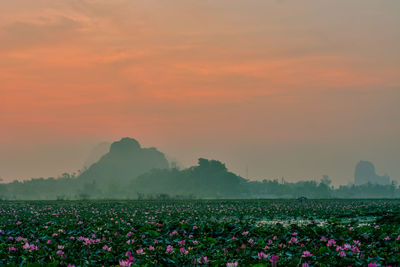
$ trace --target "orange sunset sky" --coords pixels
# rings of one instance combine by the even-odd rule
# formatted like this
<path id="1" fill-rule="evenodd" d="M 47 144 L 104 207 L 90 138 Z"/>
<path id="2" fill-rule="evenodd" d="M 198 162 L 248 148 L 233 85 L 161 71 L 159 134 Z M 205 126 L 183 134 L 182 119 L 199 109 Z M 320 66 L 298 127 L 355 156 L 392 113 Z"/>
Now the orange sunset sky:
<path id="1" fill-rule="evenodd" d="M 400 1 L 396 0 L 297 0 L 245 0 L 157 0 L 0 0 L 0 177 L 7 181 L 17 178 L 46 177 L 81 169 L 92 148 L 102 141 L 113 141 L 125 136 L 136 138 L 143 146 L 154 146 L 184 167 L 194 164 L 199 156 L 224 161 L 229 169 L 241 175 L 246 175 L 246 165 L 250 179 L 286 177 L 290 181 L 301 179 L 318 179 L 327 173 L 335 184 L 345 184 L 353 178 L 355 164 L 360 160 L 370 160 L 375 164 L 378 174 L 388 173 L 393 180 L 400 180 Z"/>

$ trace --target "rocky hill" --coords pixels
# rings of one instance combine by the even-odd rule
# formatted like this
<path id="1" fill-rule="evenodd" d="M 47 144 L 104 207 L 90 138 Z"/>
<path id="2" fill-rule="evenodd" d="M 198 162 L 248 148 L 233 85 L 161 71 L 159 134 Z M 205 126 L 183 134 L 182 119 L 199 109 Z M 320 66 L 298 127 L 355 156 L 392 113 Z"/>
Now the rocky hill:
<path id="1" fill-rule="evenodd" d="M 79 180 L 84 180 L 88 182 L 105 183 L 115 182 L 116 183 L 125 183 L 130 181 L 138 176 L 147 172 L 153 169 L 167 169 L 169 166 L 168 162 L 164 154 L 155 148 L 142 148 L 139 143 L 139 142 L 131 138 L 123 138 L 119 141 L 112 143 L 109 152 L 102 157 L 101 157 L 99 161 L 93 164 L 78 177 Z"/>

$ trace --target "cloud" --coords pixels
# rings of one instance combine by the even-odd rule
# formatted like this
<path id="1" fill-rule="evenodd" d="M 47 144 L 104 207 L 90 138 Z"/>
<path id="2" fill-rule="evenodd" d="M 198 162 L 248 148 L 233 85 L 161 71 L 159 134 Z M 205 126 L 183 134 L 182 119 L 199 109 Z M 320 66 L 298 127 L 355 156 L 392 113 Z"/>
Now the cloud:
<path id="1" fill-rule="evenodd" d="M 49 46 L 59 43 L 74 41 L 71 39 L 80 37 L 79 31 L 82 27 L 81 23 L 72 19 L 62 16 L 51 19 L 51 20 L 43 18 L 37 21 L 17 21 L 4 26 L 2 29 L 2 33 L 0 36 L 0 48 L 10 50 L 42 45 Z"/>

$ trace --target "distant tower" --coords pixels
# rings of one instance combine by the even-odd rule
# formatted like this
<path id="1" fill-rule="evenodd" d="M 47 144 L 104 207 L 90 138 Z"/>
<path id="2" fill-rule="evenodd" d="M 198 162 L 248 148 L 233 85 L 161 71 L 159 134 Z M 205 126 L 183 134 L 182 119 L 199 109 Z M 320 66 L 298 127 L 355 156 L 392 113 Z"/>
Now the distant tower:
<path id="1" fill-rule="evenodd" d="M 354 179 L 355 184 L 358 185 L 364 184 L 370 182 L 376 174 L 374 165 L 370 162 L 366 161 L 360 161 L 356 166 L 355 170 Z"/>
<path id="2" fill-rule="evenodd" d="M 376 174 L 375 168 L 373 164 L 371 162 L 367 161 L 360 161 L 356 166 L 355 170 L 354 179 L 355 184 L 358 185 L 369 183 L 374 184 L 379 184 L 386 185 L 390 184 L 390 177 L 386 175 L 384 176 L 380 176 Z"/>

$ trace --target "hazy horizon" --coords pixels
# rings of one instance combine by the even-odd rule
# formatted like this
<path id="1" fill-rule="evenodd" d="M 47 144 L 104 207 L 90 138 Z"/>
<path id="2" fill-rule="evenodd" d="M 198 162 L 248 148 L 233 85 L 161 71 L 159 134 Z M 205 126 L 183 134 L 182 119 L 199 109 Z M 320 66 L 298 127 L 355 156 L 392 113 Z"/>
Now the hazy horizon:
<path id="1" fill-rule="evenodd" d="M 319 181 L 325 173 L 332 179 L 333 185 L 343 185 L 354 181 L 354 172 L 356 164 L 361 160 L 369 160 L 375 165 L 377 174 L 389 174 L 392 180 L 398 181 L 397 177 L 388 172 L 385 168 L 395 167 L 396 160 L 379 162 L 378 157 L 374 158 L 372 154 L 365 151 L 364 155 L 369 155 L 369 157 L 358 159 L 355 155 L 351 162 L 346 162 L 346 158 L 341 160 L 343 155 L 327 153 L 332 160 L 328 161 L 322 148 L 306 145 L 298 152 L 305 153 L 315 153 L 320 159 L 310 157 L 300 160 L 300 155 L 291 155 L 290 151 L 293 147 L 270 147 L 264 151 L 262 147 L 257 150 L 250 148 L 240 150 L 231 148 L 223 151 L 209 151 L 193 143 L 194 150 L 187 149 L 186 151 L 172 147 L 166 147 L 167 151 L 159 147 L 139 141 L 143 147 L 156 147 L 165 153 L 170 162 L 176 162 L 180 168 L 186 168 L 197 164 L 198 158 L 202 157 L 219 160 L 226 164 L 229 170 L 250 180 L 277 179 L 284 177 L 286 181 L 312 180 Z M 40 145 L 28 147 L 20 154 L 11 151 L 7 154 L 8 158 L 0 158 L 0 162 L 10 170 L 9 174 L 18 173 L 14 176 L 0 176 L 6 183 L 15 179 L 22 180 L 31 178 L 48 177 L 59 177 L 63 172 L 73 173 L 88 167 L 87 162 L 92 163 L 102 155 L 99 151 L 99 147 L 111 142 L 106 141 L 95 144 L 88 143 L 63 145 L 55 144 Z M 250 163 L 240 162 L 240 154 L 255 153 L 253 157 L 259 161 Z M 182 154 L 178 157 L 169 153 L 180 150 Z M 231 161 L 224 160 L 224 157 L 231 157 Z M 41 157 L 36 157 L 37 153 L 41 153 Z M 17 168 L 22 165 L 25 168 Z M 280 156 L 275 158 L 276 154 Z"/>
<path id="2" fill-rule="evenodd" d="M 126 136 L 137 139 L 144 147 L 155 147 L 184 167 L 194 165 L 199 157 L 221 160 L 232 171 L 246 178 L 260 180 L 284 177 L 289 181 L 319 179 L 327 173 L 335 185 L 352 183 L 355 165 L 361 160 L 372 161 L 379 175 L 387 173 L 393 180 L 400 181 L 400 104 L 400 15 L 400 2 L 396 0 L 314 1 L 227 1 L 166 1 L 91 0 L 81 1 L 19 0 L 0 2 L 0 177 L 8 181 L 18 178 L 57 176 L 64 172 L 72 172 L 82 168 L 96 145 L 103 141 L 112 142 Z"/>

